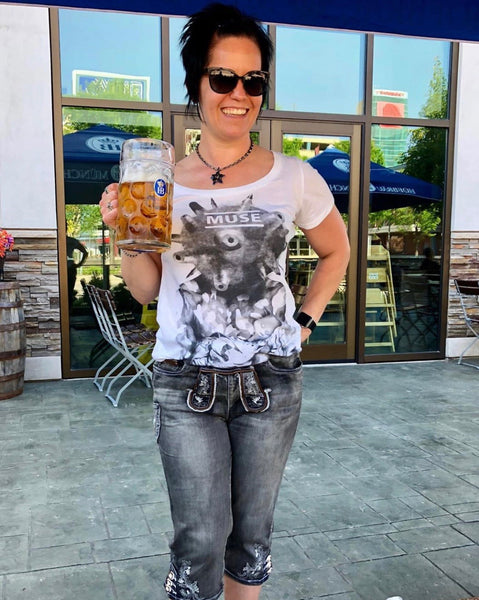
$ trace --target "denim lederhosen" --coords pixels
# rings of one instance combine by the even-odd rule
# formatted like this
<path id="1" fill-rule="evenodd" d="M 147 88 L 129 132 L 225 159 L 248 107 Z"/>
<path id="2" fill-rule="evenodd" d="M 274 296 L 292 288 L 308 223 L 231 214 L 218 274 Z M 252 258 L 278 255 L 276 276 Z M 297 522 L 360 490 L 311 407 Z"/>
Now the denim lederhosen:
<path id="1" fill-rule="evenodd" d="M 242 584 L 259 585 L 267 579 L 271 570 L 270 548 L 273 525 L 273 513 L 284 469 L 297 427 L 302 396 L 302 367 L 298 354 L 287 357 L 270 356 L 269 360 L 253 367 L 259 386 L 266 392 L 267 402 L 261 412 L 248 412 L 250 399 L 257 399 L 255 383 L 248 373 L 243 378 L 236 369 L 215 370 L 213 401 L 206 411 L 197 411 L 187 404 L 189 390 L 197 390 L 200 367 L 177 361 L 156 362 L 154 366 L 154 397 L 156 433 L 171 502 L 174 535 L 171 545 L 171 567 L 164 586 L 170 600 L 216 600 L 221 594 L 224 573 Z M 244 384 L 251 384 L 246 403 Z"/>

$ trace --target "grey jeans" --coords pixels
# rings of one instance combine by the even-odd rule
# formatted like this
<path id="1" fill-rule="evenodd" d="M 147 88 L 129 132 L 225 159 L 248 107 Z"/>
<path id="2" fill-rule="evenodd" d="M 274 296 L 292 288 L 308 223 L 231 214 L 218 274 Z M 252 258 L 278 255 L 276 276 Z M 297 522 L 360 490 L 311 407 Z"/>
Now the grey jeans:
<path id="1" fill-rule="evenodd" d="M 169 493 L 174 531 L 171 547 L 171 567 L 164 586 L 170 600 L 215 600 L 221 595 L 224 573 L 242 584 L 259 585 L 266 581 L 271 570 L 270 548 L 273 525 L 273 513 L 284 469 L 298 423 L 302 391 L 302 366 L 298 354 L 287 357 L 270 356 L 269 360 L 254 367 L 256 380 L 268 396 L 262 412 L 249 412 L 242 378 L 236 370 L 215 370 L 212 401 L 204 412 L 194 410 L 186 403 L 199 382 L 200 367 L 177 361 L 156 362 L 154 366 L 154 398 L 156 433 Z M 249 377 L 248 398 L 255 400 L 254 385 Z"/>

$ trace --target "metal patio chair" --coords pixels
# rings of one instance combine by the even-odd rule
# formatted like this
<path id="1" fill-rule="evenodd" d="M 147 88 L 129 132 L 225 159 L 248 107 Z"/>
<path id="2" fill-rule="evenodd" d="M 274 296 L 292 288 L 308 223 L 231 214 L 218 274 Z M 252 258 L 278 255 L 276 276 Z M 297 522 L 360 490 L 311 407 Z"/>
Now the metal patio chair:
<path id="1" fill-rule="evenodd" d="M 118 313 L 113 297 L 110 291 L 87 284 L 86 289 L 92 303 L 94 313 L 104 339 L 110 344 L 115 351 L 98 369 L 94 378 L 94 383 L 100 391 L 105 391 L 105 397 L 110 400 L 113 406 L 117 407 L 122 394 L 136 379 L 140 379 L 147 387 L 151 387 L 152 373 L 150 367 L 153 362 L 151 354 L 156 338 L 155 332 L 148 329 L 143 325 L 135 321 L 131 313 Z M 115 385 L 123 376 L 128 380 L 114 393 Z M 109 367 L 105 375 L 101 374 Z"/>
<path id="2" fill-rule="evenodd" d="M 462 352 L 458 359 L 458 364 L 461 364 L 479 369 L 479 365 L 468 362 L 464 362 L 463 358 L 467 351 L 471 349 L 479 340 L 479 280 L 472 280 L 454 279 L 456 290 L 460 300 L 462 312 L 467 329 L 475 336 Z"/>
<path id="3" fill-rule="evenodd" d="M 400 294 L 400 315 L 402 330 L 410 346 L 420 343 L 433 345 L 437 343 L 439 318 L 439 281 L 431 282 L 427 276 L 422 273 L 403 273 Z"/>

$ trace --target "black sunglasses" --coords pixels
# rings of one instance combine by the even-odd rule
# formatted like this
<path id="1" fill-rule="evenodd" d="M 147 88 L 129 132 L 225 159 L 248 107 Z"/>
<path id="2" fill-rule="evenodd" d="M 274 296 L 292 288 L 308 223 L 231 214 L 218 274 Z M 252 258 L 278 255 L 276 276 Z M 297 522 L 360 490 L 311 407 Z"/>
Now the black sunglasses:
<path id="1" fill-rule="evenodd" d="M 215 67 L 210 68 L 206 68 L 204 72 L 208 74 L 210 87 L 215 92 L 221 94 L 227 94 L 234 90 L 239 80 L 241 80 L 246 93 L 251 96 L 259 96 L 264 94 L 268 85 L 269 75 L 267 71 L 256 70 L 247 72 L 243 77 L 238 75 L 232 70 L 227 68 Z"/>

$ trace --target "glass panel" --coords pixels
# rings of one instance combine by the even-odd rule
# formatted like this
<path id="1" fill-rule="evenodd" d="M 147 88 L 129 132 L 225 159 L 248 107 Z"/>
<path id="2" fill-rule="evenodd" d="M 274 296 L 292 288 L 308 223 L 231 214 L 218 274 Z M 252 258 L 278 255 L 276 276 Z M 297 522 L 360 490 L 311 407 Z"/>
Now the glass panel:
<path id="1" fill-rule="evenodd" d="M 373 93 L 373 115 L 399 117 L 448 118 L 448 109 L 449 68 L 451 46 L 450 42 L 412 38 L 375 35 L 374 40 Z"/>
<path id="2" fill-rule="evenodd" d="M 62 95 L 67 96 L 123 100 L 161 101 L 161 18 L 155 16 L 76 10 L 59 10 Z M 135 50 L 127 50 L 129 43 Z"/>
<path id="3" fill-rule="evenodd" d="M 83 285 L 87 282 L 102 288 L 111 289 L 119 312 L 132 312 L 137 320 L 144 319 L 154 309 L 140 306 L 131 296 L 124 284 L 120 274 L 120 259 L 109 230 L 103 225 L 98 205 L 102 191 L 107 184 L 118 179 L 119 154 L 123 140 L 133 136 L 161 138 L 162 130 L 161 113 L 69 107 L 63 107 L 63 132 L 67 244 L 71 370 L 97 368 L 109 357 L 109 346 L 103 342 Z"/>
<path id="4" fill-rule="evenodd" d="M 184 18 L 169 18 L 170 40 L 170 99 L 171 103 L 180 104 L 185 104 L 186 89 L 184 85 L 184 71 L 180 56 L 179 39 L 182 29 L 188 20 Z"/>
<path id="5" fill-rule="evenodd" d="M 185 139 L 184 137 L 185 156 L 186 156 L 195 151 L 200 142 L 201 136 L 201 130 L 197 128 L 185 128 Z M 259 145 L 259 132 L 255 131 L 250 131 L 250 137 L 254 144 Z"/>
<path id="6" fill-rule="evenodd" d="M 185 131 L 185 156 L 187 156 L 191 153 L 194 152 L 199 144 L 201 135 L 201 130 L 197 129 L 187 128 Z"/>
<path id="7" fill-rule="evenodd" d="M 350 139 L 345 137 L 317 135 L 291 134 L 283 134 L 283 154 L 296 156 L 304 160 L 311 159 L 311 164 L 324 178 L 329 185 L 335 196 L 336 204 L 347 223 L 349 195 L 349 165 Z M 297 308 L 301 306 L 318 259 L 316 254 L 308 243 L 303 233 L 298 228 L 296 234 L 289 244 L 289 253 L 288 276 L 290 287 L 294 295 Z M 346 340 L 346 281 L 343 281 L 332 299 L 329 303 L 322 317 L 314 331 L 305 344 L 344 344 Z M 335 178 L 334 171 L 339 171 L 341 175 L 341 187 Z M 338 169 L 333 167 L 334 159 L 342 167 Z"/>
<path id="8" fill-rule="evenodd" d="M 383 168 L 387 163 L 378 133 L 380 126 L 374 125 L 373 133 L 372 158 L 370 173 L 371 181 L 366 292 L 366 327 L 365 354 L 372 354 L 439 351 L 440 278 L 443 232 L 443 193 L 445 181 L 446 130 L 441 128 L 421 127 L 398 127 L 400 137 L 406 140 L 404 151 L 396 157 L 395 168 Z"/>
<path id="9" fill-rule="evenodd" d="M 276 74 L 276 109 L 281 110 L 349 114 L 362 114 L 364 99 L 364 58 L 365 38 L 364 34 L 326 31 L 305 28 L 277 27 Z"/>

